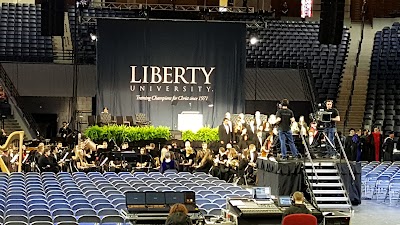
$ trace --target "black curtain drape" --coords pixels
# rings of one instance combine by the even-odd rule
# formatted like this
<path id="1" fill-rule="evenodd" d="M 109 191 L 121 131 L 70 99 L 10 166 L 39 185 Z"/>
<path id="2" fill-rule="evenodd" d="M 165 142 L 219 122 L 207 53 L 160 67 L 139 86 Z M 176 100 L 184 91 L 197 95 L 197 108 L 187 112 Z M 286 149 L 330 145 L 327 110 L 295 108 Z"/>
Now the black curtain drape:
<path id="1" fill-rule="evenodd" d="M 198 111 L 203 114 L 203 124 L 215 127 L 220 124 L 226 112 L 236 113 L 243 112 L 244 104 L 242 91 L 245 62 L 245 41 L 246 29 L 244 24 L 231 23 L 179 21 L 125 20 L 117 19 L 98 19 L 97 63 L 97 102 L 99 111 L 106 106 L 110 109 L 111 114 L 125 116 L 144 112 L 154 125 L 162 125 L 177 129 L 177 115 L 183 111 Z M 160 77 L 156 76 L 154 81 L 163 80 L 159 82 L 151 82 L 151 67 L 160 67 Z M 214 67 L 208 83 L 203 72 L 210 72 Z M 176 78 L 176 74 L 183 73 L 182 67 L 186 71 L 183 77 L 186 82 L 180 78 Z M 146 81 L 144 67 L 148 68 L 148 76 Z M 164 100 L 151 99 L 155 96 L 164 98 Z M 135 72 L 135 79 L 133 84 L 132 70 Z M 175 95 L 178 101 L 173 101 Z M 149 100 L 141 97 L 151 97 Z M 199 68 L 193 71 L 193 67 Z M 208 106 L 213 103 L 213 107 Z"/>

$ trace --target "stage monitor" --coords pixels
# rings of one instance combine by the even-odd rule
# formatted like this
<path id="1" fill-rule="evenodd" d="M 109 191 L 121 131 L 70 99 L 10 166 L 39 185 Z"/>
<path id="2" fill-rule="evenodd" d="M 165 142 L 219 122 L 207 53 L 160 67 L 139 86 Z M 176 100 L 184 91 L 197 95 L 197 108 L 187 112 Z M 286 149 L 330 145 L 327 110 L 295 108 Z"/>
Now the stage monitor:
<path id="1" fill-rule="evenodd" d="M 164 206 L 166 203 L 165 193 L 161 192 L 145 192 L 146 200 L 146 206 L 153 206 L 155 205 L 160 206 Z"/>
<path id="2" fill-rule="evenodd" d="M 181 192 L 165 192 L 165 196 L 166 204 L 169 205 L 173 205 L 177 203 L 179 203 L 183 204 L 185 201 L 185 193 Z"/>
<path id="3" fill-rule="evenodd" d="M 279 196 L 278 199 L 278 206 L 281 207 L 288 207 L 292 205 L 292 201 L 290 196 Z"/>
<path id="4" fill-rule="evenodd" d="M 146 196 L 144 192 L 127 192 L 125 193 L 126 199 L 126 204 L 128 209 L 133 208 L 145 208 L 146 200 Z"/>
<path id="5" fill-rule="evenodd" d="M 267 200 L 271 199 L 271 188 L 269 187 L 254 187 L 253 190 L 253 198 L 256 200 Z"/>

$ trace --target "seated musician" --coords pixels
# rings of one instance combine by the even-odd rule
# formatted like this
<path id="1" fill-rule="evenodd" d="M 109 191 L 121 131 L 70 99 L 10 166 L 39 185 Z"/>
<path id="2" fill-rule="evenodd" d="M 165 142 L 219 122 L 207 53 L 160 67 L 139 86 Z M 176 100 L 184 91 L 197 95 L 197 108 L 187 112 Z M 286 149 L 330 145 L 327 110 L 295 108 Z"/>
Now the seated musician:
<path id="1" fill-rule="evenodd" d="M 12 149 L 8 148 L 4 150 L 2 155 L 1 156 L 2 159 L 5 165 L 8 169 L 10 171 L 12 171 L 11 160 L 12 159 L 10 154 L 11 154 Z"/>
<path id="2" fill-rule="evenodd" d="M 248 149 L 248 147 L 250 143 L 249 139 L 248 141 L 248 136 L 249 135 L 246 134 L 242 135 L 242 137 L 238 144 L 240 154 L 244 149 Z"/>
<path id="3" fill-rule="evenodd" d="M 240 156 L 240 158 L 238 168 L 238 175 L 239 179 L 237 183 L 239 185 L 245 184 L 244 183 L 244 176 L 249 165 L 248 164 L 250 160 L 250 151 L 247 149 L 243 149 L 242 153 Z"/>
<path id="4" fill-rule="evenodd" d="M 291 214 L 311 214 L 311 211 L 307 209 L 306 205 L 304 203 L 304 196 L 302 192 L 296 191 L 298 192 L 293 193 L 292 197 L 292 201 L 295 203 L 292 205 L 283 212 L 283 217 L 284 217 Z"/>
<path id="5" fill-rule="evenodd" d="M 224 180 L 229 180 L 234 177 L 233 176 L 237 175 L 237 170 L 239 165 L 239 161 L 238 154 L 235 148 L 230 148 L 228 154 L 227 166 L 228 170 L 226 174 L 224 174 Z"/>
<path id="6" fill-rule="evenodd" d="M 128 142 L 124 142 L 121 146 L 120 150 L 123 151 L 131 151 L 131 147 L 130 149 L 129 144 Z"/>
<path id="7" fill-rule="evenodd" d="M 58 171 L 60 171 L 60 168 L 59 161 L 61 161 L 60 156 L 59 150 L 58 150 L 57 146 L 51 146 L 50 149 L 51 149 L 51 153 L 48 157 L 52 164 L 56 166 Z"/>
<path id="8" fill-rule="evenodd" d="M 194 164 L 195 158 L 195 153 L 192 147 L 188 147 L 187 149 L 186 147 L 181 157 L 181 161 L 179 165 L 180 165 L 181 169 L 180 171 L 189 172 L 191 172 L 193 164 Z"/>
<path id="9" fill-rule="evenodd" d="M 41 144 L 40 142 L 37 148 L 37 152 L 36 150 L 34 158 L 36 164 L 38 163 L 39 159 L 42 155 L 44 151 L 45 145 L 44 147 L 44 143 L 41 142 Z"/>
<path id="10" fill-rule="evenodd" d="M 140 150 L 140 154 L 139 154 L 137 163 L 136 164 L 136 168 L 138 171 L 143 170 L 143 171 L 148 169 L 151 165 L 151 158 L 147 152 L 148 151 L 144 148 L 141 148 Z"/>
<path id="11" fill-rule="evenodd" d="M 5 143 L 7 139 L 7 135 L 4 129 L 1 129 L 0 132 L 0 145 L 6 144 Z"/>
<path id="12" fill-rule="evenodd" d="M 74 159 L 76 163 L 76 166 L 78 170 L 86 172 L 93 171 L 95 170 L 95 165 L 93 164 L 88 163 L 86 159 L 84 150 L 77 148 L 75 151 L 75 155 Z"/>
<path id="13" fill-rule="evenodd" d="M 171 155 L 170 152 L 168 152 L 165 154 L 165 158 L 160 167 L 160 172 L 163 173 L 166 171 L 170 170 L 174 170 L 176 171 L 178 170 L 178 166 L 175 160 L 171 159 Z"/>
<path id="14" fill-rule="evenodd" d="M 224 149 L 226 148 L 220 147 L 219 150 L 219 152 L 216 156 L 214 160 L 214 165 L 211 171 L 211 175 L 217 177 L 218 177 L 221 179 L 227 176 L 225 174 L 227 173 L 229 169 L 226 165 L 228 160 L 228 154 L 227 156 L 228 151 Z"/>
<path id="15" fill-rule="evenodd" d="M 196 173 L 197 172 L 203 172 L 208 173 L 213 165 L 213 161 L 212 154 L 210 149 L 207 149 L 207 143 L 203 143 L 202 145 L 203 149 L 199 150 L 195 160 L 196 162 L 194 168 Z"/>
<path id="16" fill-rule="evenodd" d="M 51 151 L 49 148 L 46 148 L 43 153 L 40 157 L 38 162 L 38 166 L 41 172 L 52 172 L 56 173 L 60 171 L 59 170 L 56 163 L 53 162 L 50 157 Z"/>
<path id="17" fill-rule="evenodd" d="M 109 165 L 109 171 L 118 173 L 124 171 L 128 171 L 126 170 L 127 164 L 127 163 L 120 158 L 115 158 L 112 160 L 110 160 Z"/>
<path id="18" fill-rule="evenodd" d="M 258 156 L 258 154 L 256 148 L 254 144 L 250 144 L 249 149 L 250 152 L 249 165 L 253 167 L 256 167 L 256 163 Z"/>

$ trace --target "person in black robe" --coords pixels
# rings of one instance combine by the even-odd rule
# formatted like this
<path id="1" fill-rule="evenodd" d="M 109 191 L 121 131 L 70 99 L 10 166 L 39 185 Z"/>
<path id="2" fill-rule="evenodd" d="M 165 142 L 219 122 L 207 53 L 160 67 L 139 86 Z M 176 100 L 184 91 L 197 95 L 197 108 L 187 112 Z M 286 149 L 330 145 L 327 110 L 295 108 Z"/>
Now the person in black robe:
<path id="1" fill-rule="evenodd" d="M 386 161 L 392 161 L 393 163 L 393 158 L 394 142 L 395 144 L 394 137 L 394 133 L 392 130 L 389 134 L 389 135 L 384 141 L 382 148 L 384 153 L 383 156 L 383 160 Z"/>

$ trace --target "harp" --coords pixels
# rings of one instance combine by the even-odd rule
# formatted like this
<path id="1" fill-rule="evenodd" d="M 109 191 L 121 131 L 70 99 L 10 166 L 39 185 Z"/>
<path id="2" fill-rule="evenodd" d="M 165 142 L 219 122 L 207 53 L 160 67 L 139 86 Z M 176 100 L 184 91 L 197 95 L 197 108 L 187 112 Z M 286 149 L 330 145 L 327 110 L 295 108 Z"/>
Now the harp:
<path id="1" fill-rule="evenodd" d="M 19 140 L 18 148 L 19 150 L 18 155 L 19 153 L 18 162 L 19 162 L 18 167 L 18 172 L 21 172 L 22 170 L 22 157 L 23 153 L 22 152 L 22 148 L 24 136 L 24 131 L 15 131 L 10 134 L 4 144 L 0 146 L 0 150 L 4 151 L 4 150 L 8 149 L 8 146 L 13 143 L 15 142 L 13 141 Z M 2 158 L 0 156 L 0 167 L 1 171 L 6 173 L 9 174 L 10 174 L 9 170 L 5 164 Z"/>

